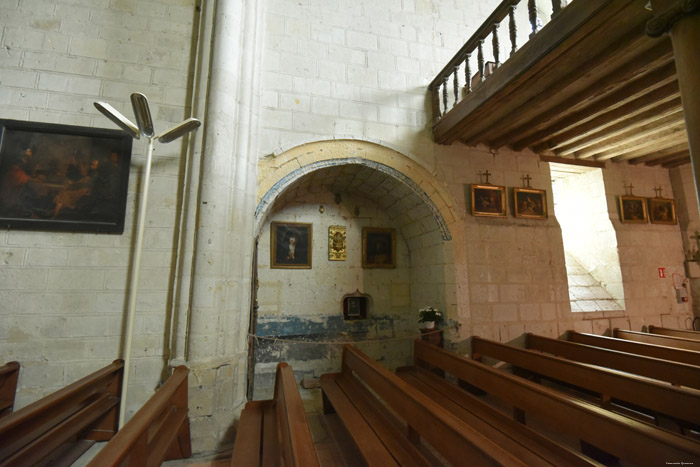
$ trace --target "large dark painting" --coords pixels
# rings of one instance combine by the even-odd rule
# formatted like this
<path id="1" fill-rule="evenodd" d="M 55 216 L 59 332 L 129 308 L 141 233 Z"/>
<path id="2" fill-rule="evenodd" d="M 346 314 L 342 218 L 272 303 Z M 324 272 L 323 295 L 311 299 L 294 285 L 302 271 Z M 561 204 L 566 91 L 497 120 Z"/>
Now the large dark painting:
<path id="1" fill-rule="evenodd" d="M 62 125 L 8 120 L 0 120 L 0 226 L 14 228 L 71 231 L 123 233 L 132 142 L 132 138 L 121 131 Z"/>
<path id="2" fill-rule="evenodd" d="M 285 222 L 272 222 L 270 227 L 271 235 L 271 268 L 298 269 L 310 269 L 312 266 L 312 248 L 313 242 L 312 238 L 313 228 L 312 224 L 305 223 Z"/>

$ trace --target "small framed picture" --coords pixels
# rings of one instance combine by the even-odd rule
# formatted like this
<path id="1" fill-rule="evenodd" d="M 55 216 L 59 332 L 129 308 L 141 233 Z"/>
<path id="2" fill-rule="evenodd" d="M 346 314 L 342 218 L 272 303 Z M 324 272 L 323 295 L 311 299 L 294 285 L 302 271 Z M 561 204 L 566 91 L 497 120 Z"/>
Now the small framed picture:
<path id="1" fill-rule="evenodd" d="M 514 200 L 514 213 L 516 218 L 544 219 L 548 218 L 546 191 L 544 190 L 528 188 L 513 188 Z"/>
<path id="2" fill-rule="evenodd" d="M 311 269 L 312 265 L 312 224 L 302 223 L 294 223 L 272 222 L 270 230 L 271 232 L 271 268 L 294 269 Z"/>
<path id="3" fill-rule="evenodd" d="M 347 248 L 346 244 L 347 234 L 347 228 L 344 226 L 329 226 L 329 261 L 345 261 L 347 258 Z"/>
<path id="4" fill-rule="evenodd" d="M 677 223 L 675 200 L 666 198 L 648 198 L 649 217 L 652 223 L 659 224 L 676 225 Z"/>
<path id="5" fill-rule="evenodd" d="M 396 231 L 392 228 L 382 228 L 364 227 L 362 231 L 362 268 L 396 268 Z"/>
<path id="6" fill-rule="evenodd" d="M 625 195 L 623 196 L 619 196 L 619 204 L 621 221 L 625 223 L 648 223 L 646 198 L 629 195 Z"/>
<path id="7" fill-rule="evenodd" d="M 501 186 L 489 185 L 471 184 L 471 212 L 473 216 L 506 217 L 506 194 L 505 187 Z"/>

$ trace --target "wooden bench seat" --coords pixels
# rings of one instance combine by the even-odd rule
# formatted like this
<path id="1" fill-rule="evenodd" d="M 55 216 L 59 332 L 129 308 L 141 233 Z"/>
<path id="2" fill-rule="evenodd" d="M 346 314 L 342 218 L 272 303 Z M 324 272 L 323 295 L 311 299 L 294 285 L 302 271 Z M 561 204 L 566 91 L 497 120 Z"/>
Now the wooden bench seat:
<path id="1" fill-rule="evenodd" d="M 647 328 L 649 329 L 649 333 L 668 336 L 679 337 L 693 340 L 700 341 L 700 331 L 688 330 L 675 329 L 660 327 L 651 325 Z"/>
<path id="2" fill-rule="evenodd" d="M 188 398 L 187 378 L 189 371 L 185 366 L 177 366 L 165 382 L 98 453 L 89 463 L 88 467 L 121 466 L 160 466 L 163 461 L 191 457 L 190 431 L 188 413 Z"/>
<path id="3" fill-rule="evenodd" d="M 644 356 L 577 343 L 535 335 L 528 333 L 525 337 L 525 348 L 548 353 L 576 361 L 614 369 L 655 379 L 668 382 L 677 385 L 700 389 L 700 367 L 692 365 L 670 361 L 652 357 Z"/>
<path id="4" fill-rule="evenodd" d="M 529 416 L 533 416 L 546 423 L 550 429 L 572 436 L 607 452 L 626 462 L 636 465 L 664 465 L 670 457 L 685 462 L 700 462 L 700 443 L 650 425 L 619 415 L 513 375 L 427 343 L 416 340 L 414 347 L 414 357 L 417 362 L 439 368 L 457 378 L 484 391 L 493 397 Z"/>
<path id="5" fill-rule="evenodd" d="M 497 440 L 480 431 L 485 425 L 473 426 L 461 419 L 454 413 L 398 376 L 392 373 L 355 348 L 349 345 L 344 347 L 341 372 L 321 376 L 321 385 L 326 403 L 337 413 L 368 465 L 422 465 L 430 461 L 428 457 L 415 455 L 408 460 L 404 460 L 405 450 L 411 450 L 405 444 L 405 438 L 414 443 L 420 452 L 428 445 L 440 456 L 454 465 L 553 465 L 549 460 L 510 437 L 502 436 Z M 528 461 L 523 460 L 520 455 L 523 450 L 528 451 Z M 384 405 L 387 410 L 376 410 Z M 424 439 L 427 445 L 421 444 Z"/>
<path id="6" fill-rule="evenodd" d="M 641 355 L 693 365 L 700 366 L 700 352 L 697 352 L 647 343 L 638 342 L 610 337 L 578 332 L 570 330 L 566 334 L 566 340 L 572 342 L 634 354 Z"/>
<path id="7" fill-rule="evenodd" d="M 615 328 L 612 333 L 613 337 L 617 338 L 630 340 L 634 341 L 660 345 L 682 349 L 696 352 L 700 352 L 700 341 L 678 337 L 669 336 L 626 330 Z"/>
<path id="8" fill-rule="evenodd" d="M 39 463 L 47 463 L 60 459 L 68 465 L 76 459 L 96 441 L 107 441 L 117 432 L 117 427 L 121 385 L 124 364 L 122 360 L 116 360 L 111 364 L 35 402 L 0 419 L 0 465 L 33 465 Z"/>
<path id="9" fill-rule="evenodd" d="M 12 412 L 15 398 L 20 366 L 19 362 L 13 361 L 14 362 L 9 362 L 0 368 L 0 418 Z"/>
<path id="10" fill-rule="evenodd" d="M 241 414 L 231 459 L 231 466 L 270 466 L 283 465 L 287 467 L 313 467 L 319 464 L 308 423 L 292 368 L 284 361 L 277 365 L 273 400 L 249 401 L 246 405 Z"/>
<path id="11" fill-rule="evenodd" d="M 646 409 L 654 414 L 661 413 L 678 421 L 680 426 L 700 426 L 700 391 L 675 387 L 665 383 L 655 381 L 610 369 L 601 368 L 491 341 L 477 337 L 472 337 L 472 356 L 477 359 L 486 356 L 508 363 L 519 369 L 523 369 L 548 378 L 570 384 L 577 387 L 592 391 L 600 395 L 600 405 L 607 409 L 614 410 L 613 400 L 630 404 L 635 408 Z M 529 341 L 540 336 L 527 335 Z M 700 379 L 700 372 L 696 372 L 696 378 Z M 571 345 L 581 345 L 565 342 L 561 343 Z"/>

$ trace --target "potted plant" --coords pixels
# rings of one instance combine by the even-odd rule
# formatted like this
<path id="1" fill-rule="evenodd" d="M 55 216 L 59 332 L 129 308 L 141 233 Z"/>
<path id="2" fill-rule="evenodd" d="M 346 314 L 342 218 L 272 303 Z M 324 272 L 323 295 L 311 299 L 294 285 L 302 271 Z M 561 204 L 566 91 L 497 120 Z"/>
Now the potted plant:
<path id="1" fill-rule="evenodd" d="M 425 328 L 430 329 L 434 328 L 436 324 L 442 323 L 442 315 L 440 311 L 436 308 L 430 306 L 419 309 L 419 323 L 425 323 Z"/>

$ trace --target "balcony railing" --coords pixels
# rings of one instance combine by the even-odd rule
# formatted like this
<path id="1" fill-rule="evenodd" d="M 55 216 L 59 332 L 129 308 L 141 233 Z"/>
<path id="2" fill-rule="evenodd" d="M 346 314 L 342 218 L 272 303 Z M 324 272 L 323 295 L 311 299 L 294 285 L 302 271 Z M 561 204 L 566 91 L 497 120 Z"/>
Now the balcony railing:
<path id="1" fill-rule="evenodd" d="M 507 47 L 502 47 L 499 35 L 499 26 L 507 20 L 510 53 L 510 57 L 519 49 L 518 24 L 519 20 L 518 9 L 521 0 L 503 0 L 496 9 L 486 20 L 434 79 L 428 87 L 432 95 L 433 122 L 437 123 L 448 111 L 468 95 L 496 69 L 501 65 L 501 52 Z M 527 19 L 531 33 L 520 45 L 520 47 L 538 32 L 543 26 L 541 15 L 537 0 L 527 0 Z M 560 0 L 551 0 L 551 19 L 558 15 L 567 2 Z M 472 57 L 476 53 L 476 72 L 472 77 Z M 464 85 L 460 81 L 460 76 L 464 76 Z M 489 37 L 491 42 L 490 47 L 486 47 Z M 490 52 L 488 59 L 484 54 Z"/>

